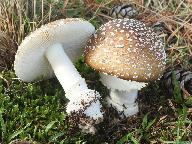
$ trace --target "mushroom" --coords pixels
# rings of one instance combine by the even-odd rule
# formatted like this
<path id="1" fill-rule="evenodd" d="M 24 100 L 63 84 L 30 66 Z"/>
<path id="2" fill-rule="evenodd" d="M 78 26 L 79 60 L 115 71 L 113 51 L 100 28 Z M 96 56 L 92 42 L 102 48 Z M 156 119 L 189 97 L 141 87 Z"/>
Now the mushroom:
<path id="1" fill-rule="evenodd" d="M 78 72 L 72 62 L 76 60 L 81 56 L 83 52 L 82 48 L 85 47 L 87 41 L 90 35 L 94 33 L 95 29 L 93 25 L 87 21 L 77 18 L 66 18 L 68 19 L 63 19 L 52 22 L 41 27 L 35 31 L 25 38 L 19 47 L 15 57 L 14 68 L 16 75 L 22 80 L 26 82 L 31 82 L 36 80 L 47 79 L 53 77 L 55 73 L 58 80 L 62 86 L 65 92 L 65 96 L 70 100 L 66 108 L 67 113 L 73 118 L 81 120 L 79 126 L 86 132 L 95 133 L 94 124 L 99 122 L 103 119 L 103 114 L 101 111 L 100 97 L 99 93 L 94 90 L 88 89 L 85 80 Z"/>
<path id="2" fill-rule="evenodd" d="M 138 95 L 138 91 L 145 86 L 150 82 L 156 80 L 161 77 L 165 68 L 165 64 L 166 56 L 163 43 L 157 36 L 150 27 L 148 27 L 143 23 L 137 20 L 131 19 L 115 19 L 101 26 L 92 36 L 89 40 L 85 48 L 84 54 L 85 62 L 94 69 L 100 71 L 101 81 L 106 87 L 110 89 L 110 97 L 107 97 L 107 104 L 112 106 L 127 117 L 136 114 L 138 111 L 138 105 L 136 101 Z"/>

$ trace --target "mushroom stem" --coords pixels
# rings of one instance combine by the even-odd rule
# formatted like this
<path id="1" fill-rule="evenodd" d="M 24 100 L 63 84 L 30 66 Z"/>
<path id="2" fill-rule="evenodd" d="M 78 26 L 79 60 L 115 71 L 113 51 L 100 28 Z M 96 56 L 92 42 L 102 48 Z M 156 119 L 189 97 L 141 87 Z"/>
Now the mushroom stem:
<path id="1" fill-rule="evenodd" d="M 125 91 L 120 91 L 116 89 L 111 89 L 110 91 L 110 95 L 111 99 L 113 99 L 115 101 L 120 103 L 131 104 L 135 103 L 135 101 L 137 98 L 138 94 L 138 90 L 134 89 L 132 89 Z"/>
<path id="2" fill-rule="evenodd" d="M 80 115 L 84 115 L 96 121 L 96 123 L 101 121 L 103 117 L 101 110 L 101 105 L 99 100 L 100 96 L 99 93 L 93 90 L 89 89 L 88 88 L 84 78 L 82 78 L 69 58 L 63 49 L 62 45 L 60 44 L 54 44 L 47 49 L 46 53 L 46 57 L 51 65 L 54 72 L 57 78 L 61 84 L 66 94 L 65 95 L 69 100 L 69 102 L 66 109 L 67 113 L 72 114 Z M 84 122 L 88 124 L 88 126 L 84 125 L 84 128 L 79 124 L 83 131 L 89 133 L 94 133 L 95 131 L 92 125 L 92 122 L 91 125 L 88 121 Z"/>
<path id="3" fill-rule="evenodd" d="M 110 89 L 110 97 L 107 98 L 107 102 L 109 106 L 110 105 L 114 107 L 119 113 L 123 112 L 123 113 L 126 117 L 136 114 L 138 111 L 138 103 L 137 105 L 136 101 L 138 94 L 138 90 L 134 89 L 132 89 L 125 91 L 120 91 L 116 89 Z"/>
<path id="4" fill-rule="evenodd" d="M 66 92 L 70 90 L 72 86 L 78 84 L 76 83 L 80 83 L 81 86 L 79 87 L 75 90 L 76 92 L 81 91 L 85 89 L 88 89 L 86 84 L 84 80 L 78 72 L 73 64 L 65 52 L 62 45 L 58 43 L 59 44 L 55 44 L 49 47 L 46 52 L 46 57 L 51 65 L 57 78 L 65 91 Z"/>
<path id="5" fill-rule="evenodd" d="M 147 84 L 145 83 L 144 83 L 133 81 L 129 81 L 118 78 L 114 76 L 107 75 L 103 73 L 100 73 L 100 77 L 101 77 L 100 81 L 110 90 L 110 97 L 107 97 L 106 99 L 108 106 L 112 106 L 120 113 L 124 112 L 122 113 L 127 117 L 136 114 L 138 111 L 138 105 L 136 102 L 136 101 L 138 94 L 138 90 L 139 90 Z"/>

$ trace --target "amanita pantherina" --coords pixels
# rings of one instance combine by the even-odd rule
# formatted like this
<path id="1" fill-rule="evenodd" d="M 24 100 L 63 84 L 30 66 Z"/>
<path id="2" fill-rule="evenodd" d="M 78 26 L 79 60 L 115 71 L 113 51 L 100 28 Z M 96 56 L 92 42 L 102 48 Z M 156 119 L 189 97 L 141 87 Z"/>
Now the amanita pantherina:
<path id="1" fill-rule="evenodd" d="M 68 114 L 73 114 L 77 117 L 73 119 L 81 119 L 79 126 L 86 132 L 94 133 L 95 130 L 93 125 L 99 122 L 103 117 L 101 110 L 100 112 L 101 105 L 99 101 L 100 96 L 97 91 L 88 89 L 84 78 L 82 78 L 74 66 L 72 62 L 74 61 L 82 55 L 82 49 L 85 45 L 90 35 L 94 33 L 95 29 L 92 24 L 82 19 L 74 18 L 68 18 L 55 21 L 43 26 L 35 31 L 25 38 L 19 47 L 17 53 L 15 57 L 14 67 L 16 75 L 22 80 L 26 82 L 30 82 L 36 80 L 47 78 L 51 78 L 55 74 L 57 78 L 62 86 L 66 94 L 66 96 L 70 101 L 68 104 L 66 109 Z"/>
<path id="2" fill-rule="evenodd" d="M 115 108 L 120 112 L 123 112 L 125 116 L 129 116 L 138 113 L 138 104 L 135 102 L 138 95 L 138 91 L 143 87 L 149 82 L 153 81 L 161 77 L 165 68 L 165 64 L 166 56 L 163 43 L 156 35 L 151 28 L 148 27 L 143 23 L 137 20 L 129 19 L 116 19 L 109 22 L 100 27 L 88 42 L 84 52 L 85 62 L 93 68 L 99 71 L 100 73 L 102 83 L 110 89 L 110 96 L 107 100 L 108 104 L 113 106 Z"/>

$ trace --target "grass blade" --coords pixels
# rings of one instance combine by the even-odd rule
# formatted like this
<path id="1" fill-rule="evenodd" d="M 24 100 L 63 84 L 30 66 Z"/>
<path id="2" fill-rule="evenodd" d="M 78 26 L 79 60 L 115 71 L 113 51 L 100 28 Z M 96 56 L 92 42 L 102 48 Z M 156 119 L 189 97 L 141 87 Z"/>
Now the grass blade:
<path id="1" fill-rule="evenodd" d="M 28 123 L 24 128 L 15 132 L 9 136 L 8 141 L 11 141 L 12 140 L 24 131 L 24 129 L 25 129 L 31 125 L 31 123 Z"/>
<path id="2" fill-rule="evenodd" d="M 54 121 L 50 122 L 46 127 L 45 132 L 46 134 L 49 130 L 50 129 L 54 126 L 53 125 L 58 121 Z"/>

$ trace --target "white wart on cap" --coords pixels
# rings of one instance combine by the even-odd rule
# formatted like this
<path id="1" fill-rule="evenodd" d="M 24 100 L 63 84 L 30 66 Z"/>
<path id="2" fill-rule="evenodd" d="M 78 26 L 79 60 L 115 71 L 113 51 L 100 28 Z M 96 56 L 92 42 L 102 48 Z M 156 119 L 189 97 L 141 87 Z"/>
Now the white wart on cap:
<path id="1" fill-rule="evenodd" d="M 85 62 L 93 68 L 101 72 L 116 76 L 123 79 L 127 80 L 131 80 L 141 82 L 149 82 L 155 80 L 161 76 L 165 68 L 165 63 L 166 57 L 164 49 L 164 45 L 162 41 L 157 36 L 150 27 L 148 27 L 143 23 L 137 20 L 129 19 L 114 19 L 116 20 L 110 21 L 99 28 L 96 32 L 90 39 L 88 42 L 84 52 L 85 58 Z"/>

